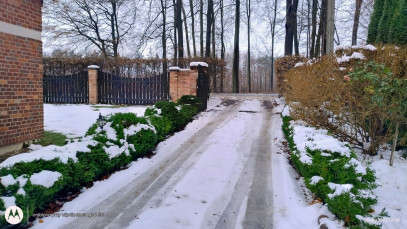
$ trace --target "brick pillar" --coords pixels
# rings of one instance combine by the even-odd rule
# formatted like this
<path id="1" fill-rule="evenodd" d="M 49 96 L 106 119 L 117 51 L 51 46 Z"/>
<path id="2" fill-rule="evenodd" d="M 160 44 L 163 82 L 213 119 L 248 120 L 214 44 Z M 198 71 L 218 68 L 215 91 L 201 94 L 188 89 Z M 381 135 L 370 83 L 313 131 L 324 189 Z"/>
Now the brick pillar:
<path id="1" fill-rule="evenodd" d="M 178 67 L 170 67 L 169 70 L 170 74 L 169 85 L 169 91 L 171 100 L 174 102 L 179 98 L 178 95 L 179 80 L 179 76 L 180 68 Z"/>
<path id="2" fill-rule="evenodd" d="M 88 75 L 89 93 L 89 104 L 97 104 L 98 102 L 98 85 L 97 83 L 99 66 L 95 65 L 91 65 L 89 66 L 88 67 Z"/>
<path id="3" fill-rule="evenodd" d="M 204 62 L 191 62 L 190 64 L 191 74 L 191 78 L 192 78 L 194 83 L 196 83 L 192 86 L 191 84 L 191 95 L 197 95 L 197 82 L 196 84 L 199 74 L 199 69 L 198 71 L 199 66 L 201 66 L 206 74 L 208 74 L 208 64 Z M 191 81 L 192 83 L 192 80 Z"/>

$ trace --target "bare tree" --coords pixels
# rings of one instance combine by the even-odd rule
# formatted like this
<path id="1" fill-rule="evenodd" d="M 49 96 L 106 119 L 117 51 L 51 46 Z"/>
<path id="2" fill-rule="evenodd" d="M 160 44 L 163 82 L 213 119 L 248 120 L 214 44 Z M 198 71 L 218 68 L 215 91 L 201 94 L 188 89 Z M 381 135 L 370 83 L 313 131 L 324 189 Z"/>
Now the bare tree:
<path id="1" fill-rule="evenodd" d="M 293 47 L 293 41 L 295 33 L 295 29 L 297 24 L 297 16 L 298 0 L 286 0 L 286 23 L 285 28 L 286 26 L 285 46 L 285 55 L 292 55 Z"/>
<path id="2" fill-rule="evenodd" d="M 325 54 L 332 54 L 334 49 L 334 35 L 335 15 L 335 0 L 331 0 L 327 2 L 327 13 L 326 32 L 326 47 Z"/>
<path id="3" fill-rule="evenodd" d="M 47 0 L 45 4 L 44 16 L 46 19 L 44 25 L 45 30 L 55 39 L 64 39 L 73 46 L 80 46 L 84 44 L 87 46 L 92 46 L 101 52 L 104 57 L 115 57 L 119 56 L 119 47 L 125 37 L 131 33 L 136 19 L 136 8 L 132 5 L 130 0 L 114 0 L 108 1 L 86 0 L 61 0 L 57 1 Z"/>
<path id="4" fill-rule="evenodd" d="M 189 36 L 188 30 L 187 19 L 186 13 L 183 4 L 182 6 L 182 10 L 184 21 L 185 33 L 186 39 L 187 49 L 188 57 L 191 58 L 191 53 L 190 49 Z"/>
<path id="5" fill-rule="evenodd" d="M 251 0 L 246 0 L 246 8 L 247 24 L 247 31 L 248 41 L 247 45 L 248 49 L 247 64 L 247 68 L 248 86 L 248 90 L 250 94 L 251 92 L 251 55 L 250 51 L 251 46 L 250 39 L 250 27 L 251 9 Z"/>
<path id="6" fill-rule="evenodd" d="M 162 23 L 161 46 L 162 44 L 162 58 L 165 59 L 167 58 L 167 39 L 166 30 L 166 26 L 167 4 L 167 0 L 160 0 L 161 5 Z M 166 75 L 168 66 L 166 61 L 164 61 L 163 66 L 163 74 Z"/>
<path id="7" fill-rule="evenodd" d="M 310 57 L 313 58 L 317 56 L 315 44 L 316 37 L 317 21 L 317 20 L 318 0 L 312 0 L 312 25 L 311 40 Z"/>
<path id="8" fill-rule="evenodd" d="M 193 0 L 190 0 L 189 2 L 190 6 L 191 20 L 192 39 L 193 53 L 194 57 L 198 56 L 197 55 L 196 49 L 195 34 L 195 14 L 194 9 Z"/>
<path id="9" fill-rule="evenodd" d="M 232 75 L 232 92 L 235 93 L 239 93 L 239 42 L 240 38 L 239 34 L 240 30 L 240 0 L 236 0 L 235 13 L 235 25 L 234 46 L 233 58 Z"/>
<path id="10" fill-rule="evenodd" d="M 204 46 L 203 42 L 204 44 L 203 31 L 203 10 L 204 12 L 203 4 L 203 0 L 200 0 L 200 9 L 199 13 L 200 17 L 200 56 L 203 57 L 204 55 Z"/>
<path id="11" fill-rule="evenodd" d="M 182 25 L 183 25 L 181 13 L 182 11 L 182 0 L 176 0 L 176 6 L 175 4 L 176 11 L 175 20 L 176 24 L 176 28 L 178 35 L 178 43 L 177 48 L 178 54 L 178 58 L 182 60 L 183 57 L 184 59 L 184 53 L 183 30 Z"/>
<path id="12" fill-rule="evenodd" d="M 357 43 L 357 35 L 358 31 L 359 21 L 363 0 L 356 0 L 355 9 L 354 19 L 352 33 L 352 45 L 356 45 Z"/>
<path id="13" fill-rule="evenodd" d="M 225 51 L 224 32 L 224 1 L 222 0 L 220 0 L 220 7 L 221 21 L 220 19 L 221 25 L 221 60 L 224 61 L 225 59 Z M 225 70 L 222 64 L 221 71 L 220 88 L 220 92 L 223 93 L 224 91 L 224 86 Z"/>
<path id="14" fill-rule="evenodd" d="M 327 14 L 327 1 L 329 0 L 322 0 L 322 3 L 320 17 L 320 21 L 318 31 L 317 39 L 316 41 L 315 56 L 319 56 L 322 49 L 322 53 L 324 56 L 326 49 L 326 24 L 327 18 L 326 20 Z M 322 46 L 321 44 L 322 41 Z"/>
<path id="15" fill-rule="evenodd" d="M 211 38 L 211 34 L 212 30 L 211 27 L 213 23 L 213 0 L 208 0 L 207 15 L 206 33 L 206 46 L 205 55 L 206 57 L 210 57 Z"/>

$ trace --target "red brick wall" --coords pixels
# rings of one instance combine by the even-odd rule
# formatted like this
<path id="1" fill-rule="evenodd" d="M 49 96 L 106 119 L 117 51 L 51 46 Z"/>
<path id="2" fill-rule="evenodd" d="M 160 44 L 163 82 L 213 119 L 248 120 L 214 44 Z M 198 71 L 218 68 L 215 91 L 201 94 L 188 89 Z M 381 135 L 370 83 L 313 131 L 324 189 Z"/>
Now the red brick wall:
<path id="1" fill-rule="evenodd" d="M 41 31 L 42 25 L 41 0 L 0 0 L 0 20 L 7 23 L 17 25 L 34 30 Z"/>
<path id="2" fill-rule="evenodd" d="M 31 39 L 0 32 L 0 146 L 3 146 L 40 138 L 43 133 L 43 114 L 42 91 L 42 45 L 41 41 Z M 0 0 L 0 20 L 12 24 L 18 25 L 35 30 L 41 31 L 41 0 Z"/>

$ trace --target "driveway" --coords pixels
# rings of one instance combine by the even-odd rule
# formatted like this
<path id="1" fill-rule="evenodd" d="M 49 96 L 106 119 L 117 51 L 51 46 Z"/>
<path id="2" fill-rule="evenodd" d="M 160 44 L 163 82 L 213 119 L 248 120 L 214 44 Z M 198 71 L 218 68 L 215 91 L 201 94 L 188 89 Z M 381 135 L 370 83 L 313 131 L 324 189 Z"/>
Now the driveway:
<path id="1" fill-rule="evenodd" d="M 220 228 L 273 228 L 273 198 L 271 166 L 271 157 L 273 146 L 273 129 L 282 127 L 273 125 L 274 120 L 279 118 L 278 99 L 272 95 L 219 95 L 214 95 L 219 104 L 210 107 L 183 130 L 158 145 L 155 156 L 150 160 L 155 162 L 135 174 L 128 172 L 126 176 L 113 176 L 109 179 L 121 179 L 118 183 L 126 183 L 119 187 L 107 189 L 104 195 L 94 199 L 87 209 L 81 209 L 88 212 L 102 213 L 100 217 L 86 217 L 65 219 L 59 222 L 63 228 Z M 57 219 L 44 219 L 44 223 L 35 226 L 51 227 Z M 79 197 L 75 201 L 82 201 Z"/>

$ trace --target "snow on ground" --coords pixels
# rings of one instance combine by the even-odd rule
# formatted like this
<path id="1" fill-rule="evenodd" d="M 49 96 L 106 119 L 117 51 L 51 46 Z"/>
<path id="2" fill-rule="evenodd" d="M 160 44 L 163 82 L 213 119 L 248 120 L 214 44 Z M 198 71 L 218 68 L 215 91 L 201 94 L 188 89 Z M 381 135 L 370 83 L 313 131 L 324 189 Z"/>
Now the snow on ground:
<path id="1" fill-rule="evenodd" d="M 223 208 L 230 200 L 222 197 L 222 193 L 232 193 L 248 155 L 250 149 L 250 145 L 242 145 L 244 138 L 257 138 L 262 118 L 244 113 L 239 113 L 237 117 L 222 125 L 209 137 L 205 147 L 195 150 L 203 151 L 202 155 L 197 163 L 195 163 L 188 173 L 172 190 L 159 207 L 148 209 L 136 218 L 128 228 L 202 228 L 213 227 L 216 223 L 213 219 L 222 214 Z M 244 111 L 260 111 L 260 101 L 256 101 L 245 100 L 239 110 Z"/>
<path id="2" fill-rule="evenodd" d="M 273 228 L 282 229 L 311 228 L 319 228 L 318 220 L 318 216 L 325 215 L 329 217 L 321 219 L 321 222 L 327 225 L 329 229 L 342 228 L 342 223 L 334 220 L 334 215 L 328 210 L 327 206 L 322 205 L 321 203 L 309 204 L 304 197 L 305 184 L 302 178 L 296 181 L 297 173 L 290 165 L 281 142 L 286 142 L 281 129 L 282 123 L 282 119 L 276 119 L 272 124 L 272 126 L 280 128 L 274 128 L 272 133 L 273 142 L 276 144 L 273 144 L 272 166 L 273 200 L 274 209 L 273 222 Z"/>
<path id="3" fill-rule="evenodd" d="M 62 105 L 48 104 L 44 104 L 44 129 L 47 131 L 52 131 L 64 134 L 69 138 L 80 137 L 84 136 L 89 127 L 94 123 L 95 123 L 100 113 L 104 116 L 113 113 L 122 113 L 131 112 L 135 113 L 139 116 L 143 116 L 145 110 L 148 106 L 120 106 L 100 105 L 102 104 L 94 105 L 90 105 L 66 104 Z"/>
<path id="4" fill-rule="evenodd" d="M 183 142 L 186 139 L 202 127 L 208 124 L 212 120 L 215 113 L 213 112 L 202 112 L 198 119 L 188 124 L 184 130 L 173 135 L 173 136 L 158 144 L 155 155 L 151 159 L 145 158 L 139 159 L 131 163 L 128 169 L 122 170 L 115 173 L 110 176 L 109 179 L 95 182 L 93 186 L 89 188 L 83 188 L 80 195 L 70 202 L 66 202 L 57 214 L 72 213 L 88 213 L 89 209 L 101 202 L 110 196 L 110 194 L 115 193 L 128 184 L 129 181 L 135 179 L 146 170 L 163 161 L 167 158 L 168 154 L 172 152 L 179 147 Z M 52 216 L 43 218 L 43 223 L 38 223 L 38 218 L 35 222 L 33 228 L 58 228 L 69 223 L 71 221 L 75 219 L 74 217 L 53 217 Z M 208 103 L 208 110 L 221 110 L 225 108 L 220 105 L 221 101 L 219 98 L 211 98 Z"/>
<path id="5" fill-rule="evenodd" d="M 391 146 L 387 146 L 380 149 L 377 156 L 372 157 L 361 153 L 356 150 L 358 158 L 361 162 L 353 158 L 348 164 L 356 165 L 356 171 L 362 174 L 366 174 L 366 166 L 370 163 L 369 167 L 375 171 L 376 181 L 378 187 L 373 189 L 373 193 L 377 198 L 378 203 L 372 206 L 376 216 L 385 208 L 389 216 L 376 221 L 370 218 L 364 220 L 375 223 L 381 223 L 383 229 L 402 229 L 407 228 L 407 197 L 406 193 L 407 187 L 407 161 L 402 155 L 406 152 L 400 151 L 395 152 L 393 167 L 389 165 L 390 152 Z M 348 154 L 345 145 L 346 143 L 342 143 L 327 134 L 326 130 L 318 130 L 312 127 L 304 127 L 298 128 L 298 122 L 292 122 L 295 134 L 294 139 L 298 148 L 304 148 L 306 144 L 310 148 L 314 147 L 314 142 L 318 142 L 319 146 L 315 148 L 319 148 L 325 145 L 325 149 L 338 150 L 343 149 L 343 153 Z M 344 186 L 336 190 L 334 195 L 339 194 L 336 192 L 348 191 L 350 187 Z M 288 116 L 289 112 L 286 106 L 283 113 Z M 276 179 L 272 180 L 281 186 L 281 182 Z M 331 189 L 338 185 L 330 183 Z M 297 209 L 293 204 L 289 209 Z M 318 178 L 314 177 L 315 182 L 319 182 Z M 273 171 L 277 168 L 273 163 Z M 281 169 L 279 171 L 285 171 L 288 169 Z M 274 164 L 277 159 L 273 159 Z M 283 174 L 280 172 L 278 176 Z M 328 143 L 326 144 L 319 144 L 320 143 Z M 296 137 L 297 133 L 300 135 Z"/>
<path id="6" fill-rule="evenodd" d="M 369 159 L 372 163 L 371 168 L 375 170 L 375 174 L 377 178 L 376 182 L 379 186 L 372 192 L 377 196 L 378 203 L 373 208 L 375 212 L 380 213 L 384 207 L 386 212 L 388 212 L 389 218 L 382 218 L 379 222 L 383 224 L 382 229 L 403 229 L 407 228 L 407 161 L 403 156 L 402 158 L 403 151 L 399 151 L 395 152 L 393 166 L 389 166 L 390 150 L 381 149 L 378 156 Z M 380 158 L 382 154 L 383 158 Z"/>
<path id="7" fill-rule="evenodd" d="M 214 217 L 212 213 L 207 213 L 208 209 L 218 210 L 215 214 L 221 214 L 222 208 L 228 201 L 228 193 L 232 193 L 244 162 L 248 156 L 237 149 L 250 149 L 250 145 L 238 145 L 239 140 L 246 137 L 254 138 L 260 127 L 260 115 L 251 113 L 260 111 L 260 102 L 247 100 L 240 106 L 238 116 L 222 124 L 209 138 L 207 146 L 199 150 L 206 151 L 193 166 L 190 171 L 173 189 L 161 203 L 164 208 L 148 209 L 141 213 L 129 228 L 211 228 L 203 222 L 212 222 L 209 218 Z M 319 228 L 318 218 L 321 214 L 330 217 L 320 220 L 331 229 L 336 228 L 342 228 L 339 222 L 331 221 L 334 217 L 325 206 L 319 203 L 310 205 L 304 197 L 303 192 L 304 181 L 294 179 L 298 176 L 288 163 L 287 155 L 283 151 L 281 142 L 285 141 L 281 129 L 281 118 L 275 118 L 272 125 L 272 132 L 273 152 L 272 156 L 273 210 L 273 228 L 281 229 L 308 228 Z M 128 169 L 114 173 L 109 179 L 95 182 L 91 188 L 83 188 L 81 194 L 73 200 L 64 204 L 59 213 L 87 213 L 93 207 L 124 187 L 129 181 L 135 179 L 146 170 L 166 159 L 169 154 L 180 146 L 185 140 L 199 129 L 211 122 L 217 111 L 224 110 L 219 97 L 212 97 L 208 103 L 208 109 L 212 112 L 203 112 L 182 131 L 157 145 L 156 155 L 150 159 L 144 158 L 131 163 Z M 40 225 L 37 220 L 34 224 L 34 228 L 57 228 L 67 224 L 76 218 L 73 217 L 45 217 Z M 242 203 L 238 218 L 237 229 L 243 221 L 247 202 L 247 196 Z M 81 123 L 82 116 L 69 117 L 72 123 Z M 81 129 L 72 128 L 70 132 L 75 135 L 80 136 Z M 283 106 L 275 107 L 274 112 L 278 113 L 283 111 Z M 284 104 L 283 100 L 276 98 L 277 103 Z M 55 120 L 52 116 L 59 112 L 55 112 L 48 117 Z M 85 107 L 81 105 L 84 110 L 93 110 Z M 62 126 L 54 129 L 63 130 Z M 117 109 L 105 110 L 108 112 Z M 89 123 L 93 123 L 93 119 Z"/>
<path id="8" fill-rule="evenodd" d="M 253 131 L 257 128 L 249 117 L 257 117 L 245 112 L 239 112 L 235 118 L 223 124 L 213 133 L 205 150 L 197 163 L 193 165 L 190 171 L 175 187 L 162 202 L 164 208 L 148 209 L 134 220 L 132 226 L 143 228 L 204 228 L 202 215 L 211 207 L 217 209 L 216 204 L 220 206 L 224 200 L 215 198 L 221 193 L 233 192 L 233 185 L 224 185 L 229 181 L 233 184 L 237 178 L 246 155 L 237 153 L 237 147 L 247 147 L 234 145 L 248 133 L 253 135 Z M 283 150 L 281 143 L 285 141 L 281 129 L 281 119 L 277 118 L 273 120 L 272 140 L 274 144 L 272 149 L 273 215 L 273 228 L 281 229 L 300 228 L 319 228 L 318 217 L 323 214 L 329 217 L 321 219 L 321 223 L 325 223 L 330 229 L 337 228 L 342 228 L 343 222 L 335 221 L 333 216 L 326 207 L 320 203 L 311 204 L 304 196 L 305 186 L 303 179 L 296 180 L 297 174 L 288 162 L 287 155 Z M 220 97 L 213 97 L 209 100 L 208 109 L 212 112 L 202 112 L 197 119 L 189 124 L 185 129 L 159 144 L 156 151 L 156 155 L 150 159 L 145 158 L 131 163 L 128 169 L 114 173 L 109 179 L 97 182 L 89 189 L 83 188 L 82 193 L 75 199 L 70 202 L 65 203 L 59 213 L 72 213 L 85 212 L 125 186 L 131 180 L 135 179 L 147 169 L 166 159 L 169 153 L 176 149 L 190 136 L 203 126 L 211 122 L 217 111 L 224 109 Z M 388 165 L 389 151 L 381 150 L 384 160 L 378 156 L 364 161 L 360 171 L 364 172 L 363 167 L 368 160 L 372 162 L 370 167 L 376 171 L 377 182 L 380 186 L 373 191 L 378 198 L 378 204 L 373 207 L 376 213 L 385 208 L 391 218 L 384 218 L 381 222 L 384 229 L 397 228 L 407 228 L 407 176 L 407 161 L 401 156 L 401 152 L 396 152 L 393 168 Z M 90 125 L 96 120 L 99 111 L 87 105 L 46 105 L 45 110 L 46 117 L 45 121 L 46 129 L 64 133 L 72 137 L 82 136 Z M 33 228 L 57 228 L 62 225 L 66 225 L 75 218 L 65 217 L 43 217 L 44 223 L 38 224 L 38 218 Z M 103 115 L 114 112 L 123 112 L 134 111 L 141 116 L 146 107 L 126 107 L 122 108 L 98 108 Z M 257 112 L 260 108 L 260 104 L 255 101 L 245 100 L 239 110 Z M 323 142 L 327 133 L 318 132 L 314 137 Z M 277 106 L 274 111 L 283 112 L 282 106 Z M 244 213 L 247 197 L 241 207 Z M 283 100 L 276 99 L 277 103 L 284 103 Z M 243 216 L 239 214 L 239 221 L 243 221 Z M 227 134 L 226 130 L 230 130 L 232 134 Z M 3 182 L 15 182 L 7 179 Z M 198 191 L 205 194 L 197 195 Z M 335 144 L 340 148 L 344 146 Z M 287 108 L 283 113 L 288 113 Z M 363 159 L 363 154 L 358 156 Z M 231 142 L 226 144 L 221 142 Z"/>

